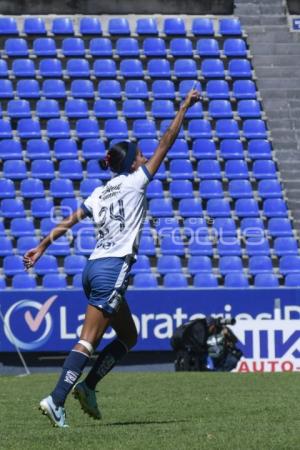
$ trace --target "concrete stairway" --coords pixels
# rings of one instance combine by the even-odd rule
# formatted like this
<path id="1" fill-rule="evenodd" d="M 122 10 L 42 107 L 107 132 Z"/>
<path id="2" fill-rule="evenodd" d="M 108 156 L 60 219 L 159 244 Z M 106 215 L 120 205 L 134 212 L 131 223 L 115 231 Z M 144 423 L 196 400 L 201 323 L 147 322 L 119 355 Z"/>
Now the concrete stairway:
<path id="1" fill-rule="evenodd" d="M 288 26 L 285 8 L 282 0 L 236 0 L 236 6 L 235 13 L 240 19 L 244 28 L 247 33 L 255 71 L 258 78 L 257 82 L 263 101 L 264 109 L 268 117 L 268 124 L 273 141 L 273 146 L 282 178 L 283 185 L 286 191 L 289 207 L 293 215 L 295 228 L 300 236 L 300 33 L 290 33 Z"/>

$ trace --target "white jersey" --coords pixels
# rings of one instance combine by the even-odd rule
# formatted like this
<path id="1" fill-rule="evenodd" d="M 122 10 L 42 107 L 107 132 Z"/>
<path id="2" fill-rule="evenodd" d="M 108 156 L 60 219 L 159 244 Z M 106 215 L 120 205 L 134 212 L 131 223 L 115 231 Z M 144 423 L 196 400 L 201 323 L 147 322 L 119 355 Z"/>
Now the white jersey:
<path id="1" fill-rule="evenodd" d="M 123 257 L 130 254 L 135 254 L 137 249 L 140 231 L 146 214 L 147 206 L 145 190 L 151 178 L 150 174 L 145 166 L 141 166 L 138 170 L 130 174 L 122 174 L 115 177 L 108 181 L 106 185 L 96 188 L 88 198 L 83 202 L 82 207 L 88 215 L 92 217 L 97 228 L 97 244 L 89 259 L 91 260 L 108 257 Z"/>

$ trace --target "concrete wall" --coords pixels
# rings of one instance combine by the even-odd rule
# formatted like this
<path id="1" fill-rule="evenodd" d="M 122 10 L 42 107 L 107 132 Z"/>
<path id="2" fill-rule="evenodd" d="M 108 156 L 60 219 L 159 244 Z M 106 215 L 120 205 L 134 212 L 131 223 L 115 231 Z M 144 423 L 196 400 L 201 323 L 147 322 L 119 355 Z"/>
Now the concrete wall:
<path id="1" fill-rule="evenodd" d="M 287 0 L 287 4 L 290 15 L 291 14 L 297 15 L 300 14 L 300 0 Z"/>

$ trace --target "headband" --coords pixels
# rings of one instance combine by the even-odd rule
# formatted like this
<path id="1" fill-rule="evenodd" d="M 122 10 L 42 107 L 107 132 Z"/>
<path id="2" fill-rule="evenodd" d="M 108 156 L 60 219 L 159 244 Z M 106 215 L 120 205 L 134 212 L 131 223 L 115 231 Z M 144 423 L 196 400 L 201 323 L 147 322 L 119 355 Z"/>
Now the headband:
<path id="1" fill-rule="evenodd" d="M 125 141 L 128 143 L 128 149 L 126 153 L 126 155 L 122 163 L 120 173 L 127 172 L 127 173 L 131 171 L 131 167 L 136 157 L 136 155 L 137 145 L 133 142 L 129 141 Z"/>

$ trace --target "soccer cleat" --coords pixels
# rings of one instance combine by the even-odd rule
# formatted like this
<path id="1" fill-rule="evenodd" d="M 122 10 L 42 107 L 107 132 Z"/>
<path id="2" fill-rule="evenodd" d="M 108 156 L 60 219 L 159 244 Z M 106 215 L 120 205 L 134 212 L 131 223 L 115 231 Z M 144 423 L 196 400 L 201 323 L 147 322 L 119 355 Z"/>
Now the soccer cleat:
<path id="1" fill-rule="evenodd" d="M 65 428 L 69 426 L 65 423 L 66 417 L 65 409 L 64 408 L 60 406 L 56 406 L 51 396 L 49 394 L 49 396 L 41 400 L 39 407 L 43 414 L 47 416 L 50 420 L 54 427 L 58 427 Z"/>
<path id="2" fill-rule="evenodd" d="M 77 383 L 73 389 L 72 393 L 74 398 L 78 400 L 81 406 L 82 410 L 90 416 L 97 420 L 101 419 L 101 413 L 98 406 L 96 398 L 95 391 L 91 389 L 86 385 L 85 381 Z"/>

